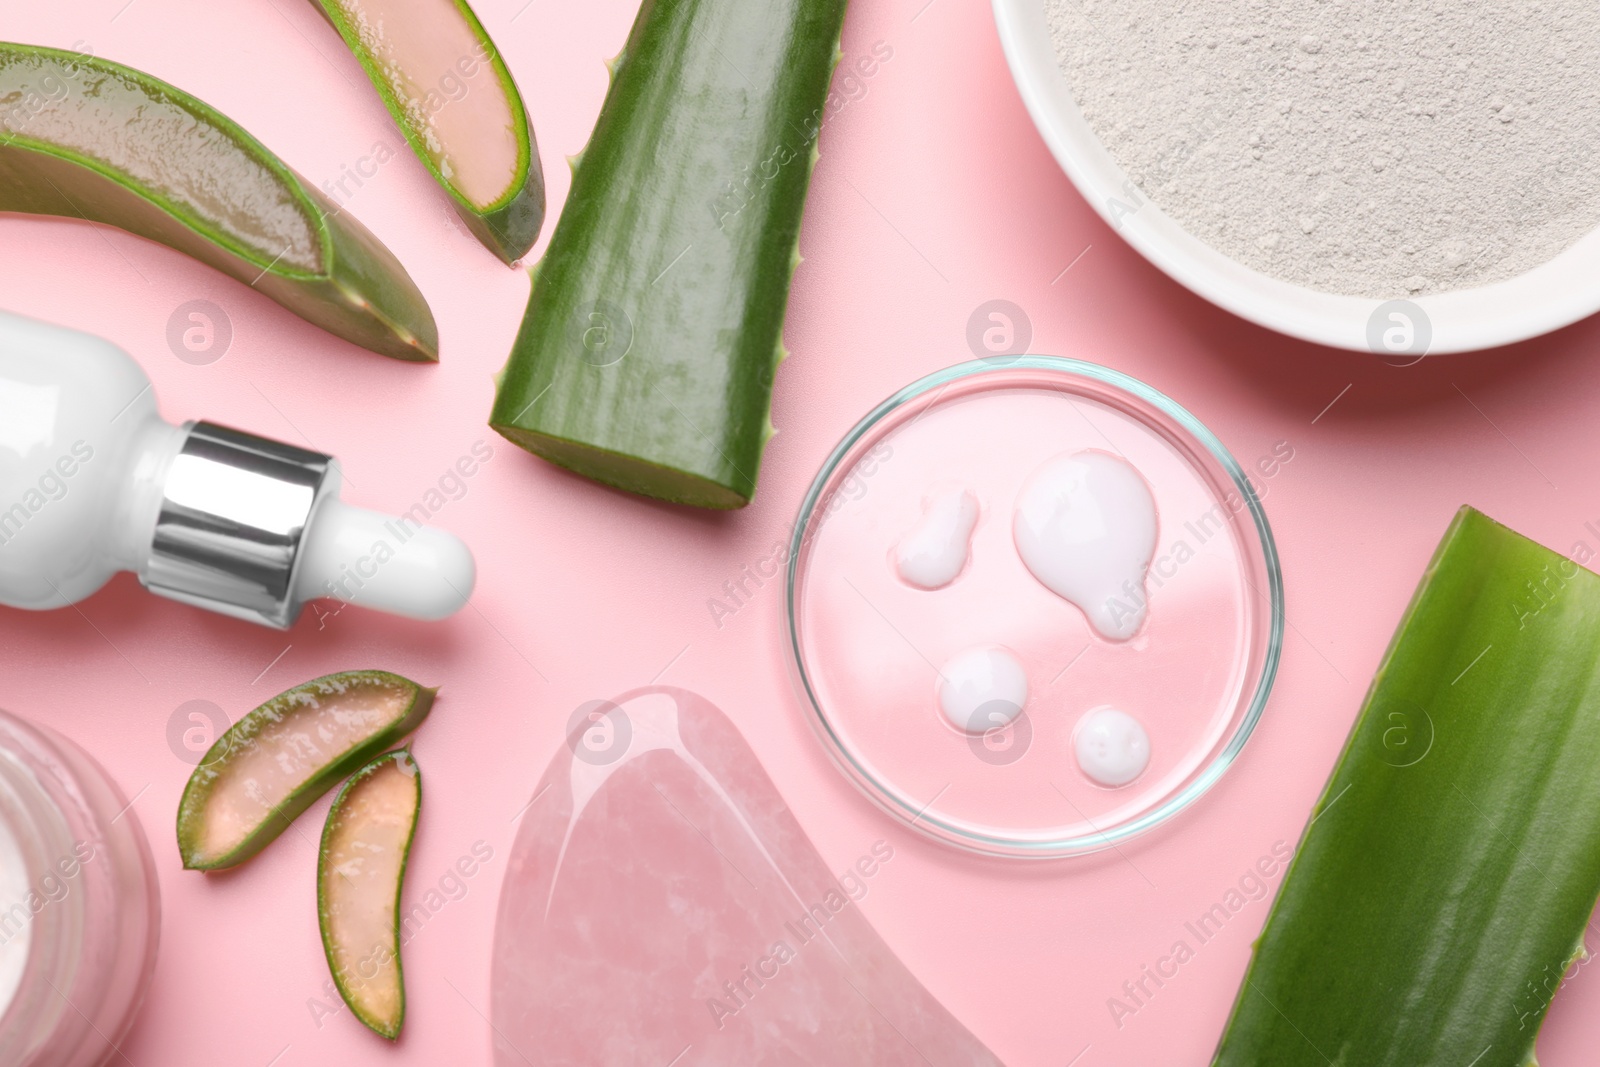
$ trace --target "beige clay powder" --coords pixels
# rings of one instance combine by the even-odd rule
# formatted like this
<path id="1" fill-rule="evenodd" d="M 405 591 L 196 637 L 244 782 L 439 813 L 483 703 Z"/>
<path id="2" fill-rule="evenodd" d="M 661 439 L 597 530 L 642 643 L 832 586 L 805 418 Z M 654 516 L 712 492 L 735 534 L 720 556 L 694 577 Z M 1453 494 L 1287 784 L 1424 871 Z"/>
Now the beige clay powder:
<path id="1" fill-rule="evenodd" d="M 1589 0 L 1489 3 L 1478 0 L 1117 0 L 1044 0 L 1057 57 L 1093 130 L 1140 190 L 1187 230 L 1229 256 L 1268 275 L 1327 292 L 1381 298 L 1454 290 L 1506 279 L 1550 260 L 1600 223 L 1600 6 Z"/>

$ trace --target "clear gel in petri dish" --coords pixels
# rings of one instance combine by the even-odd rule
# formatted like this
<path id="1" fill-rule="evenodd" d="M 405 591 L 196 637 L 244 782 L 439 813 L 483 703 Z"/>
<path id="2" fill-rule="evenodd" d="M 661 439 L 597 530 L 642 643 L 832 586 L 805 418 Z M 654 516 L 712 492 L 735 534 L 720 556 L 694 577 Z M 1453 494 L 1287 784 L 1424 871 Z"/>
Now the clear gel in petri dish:
<path id="1" fill-rule="evenodd" d="M 1203 794 L 1237 757 L 1266 704 L 1278 660 L 1283 624 L 1281 576 L 1268 523 L 1249 478 L 1214 435 L 1178 404 L 1133 378 L 1094 364 L 1047 355 L 964 363 L 915 382 L 876 407 L 838 445 L 815 478 L 795 526 L 786 578 L 790 661 L 813 725 L 839 768 L 881 808 L 923 834 L 962 848 L 1000 856 L 1052 858 L 1098 851 L 1163 823 Z M 1046 587 L 1026 566 L 1014 541 L 1013 516 L 1024 483 L 1046 460 L 1080 451 L 1107 452 L 1131 463 L 1149 486 L 1158 510 L 1156 544 L 1142 593 L 1148 600 L 1142 623 L 1129 640 L 1110 640 L 1095 629 L 1082 609 Z M 888 552 L 922 515 L 930 485 L 967 486 L 984 504 L 961 575 L 940 589 L 919 589 L 896 574 Z M 956 730 L 940 712 L 941 666 L 963 650 L 987 644 L 1012 651 L 1028 673 L 1026 707 L 983 732 Z M 1149 733 L 1150 764 L 1127 785 L 1110 789 L 1085 775 L 1074 752 L 1073 730 L 1088 710 L 1109 705 L 1133 715 Z"/>

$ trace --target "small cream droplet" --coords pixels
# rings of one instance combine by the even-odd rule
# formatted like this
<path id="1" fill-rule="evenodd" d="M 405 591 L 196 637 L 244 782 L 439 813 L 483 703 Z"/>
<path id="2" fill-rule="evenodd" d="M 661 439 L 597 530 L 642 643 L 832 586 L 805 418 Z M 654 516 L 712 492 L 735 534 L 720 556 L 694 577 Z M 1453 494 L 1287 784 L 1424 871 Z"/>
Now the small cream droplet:
<path id="1" fill-rule="evenodd" d="M 1147 768 L 1150 756 L 1149 738 L 1143 726 L 1132 715 L 1108 706 L 1090 710 L 1080 721 L 1074 735 L 1074 748 L 1079 765 L 1085 775 L 1097 783 L 1109 787 L 1120 787 L 1133 781 Z"/>
<path id="2" fill-rule="evenodd" d="M 966 489 L 956 488 L 939 493 L 932 498 L 918 521 L 899 543 L 894 554 L 897 573 L 907 583 L 923 590 L 938 589 L 951 583 L 961 573 L 968 559 L 971 536 L 979 515 L 979 505 L 976 497 Z"/>
<path id="3" fill-rule="evenodd" d="M 1028 687 L 1026 672 L 1018 658 L 1009 650 L 999 646 L 979 646 L 961 652 L 947 660 L 942 668 L 938 698 L 941 710 L 952 726 L 975 735 L 1006 726 L 1020 715 L 1027 701 Z"/>

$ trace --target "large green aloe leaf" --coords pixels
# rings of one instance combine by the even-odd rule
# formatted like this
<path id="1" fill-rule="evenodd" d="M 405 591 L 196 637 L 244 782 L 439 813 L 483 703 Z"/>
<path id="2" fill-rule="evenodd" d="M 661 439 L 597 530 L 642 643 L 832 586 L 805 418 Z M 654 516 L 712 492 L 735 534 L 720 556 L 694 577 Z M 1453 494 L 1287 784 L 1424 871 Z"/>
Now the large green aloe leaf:
<path id="1" fill-rule="evenodd" d="M 1216 1054 L 1214 1067 L 1522 1067 L 1533 1062 L 1534 1039 L 1564 972 L 1582 949 L 1582 936 L 1600 885 L 1600 576 L 1465 507 L 1448 530 L 1395 636 L 1270 913 Z"/>
<path id="2" fill-rule="evenodd" d="M 0 210 L 84 219 L 111 225 L 165 244 L 238 279 L 311 322 L 358 345 L 404 361 L 437 360 L 438 331 L 426 301 L 397 259 L 371 232 L 331 202 L 239 126 L 198 99 L 154 77 L 113 62 L 47 48 L 0 42 Z"/>
<path id="3" fill-rule="evenodd" d="M 764 446 L 772 433 L 769 412 L 791 277 L 798 261 L 799 228 L 845 12 L 845 0 L 644 0 L 624 49 L 613 65 L 613 80 L 534 282 L 522 326 L 500 379 L 489 425 L 516 444 L 558 465 L 614 487 L 678 503 L 721 509 L 744 507 L 753 497 Z"/>

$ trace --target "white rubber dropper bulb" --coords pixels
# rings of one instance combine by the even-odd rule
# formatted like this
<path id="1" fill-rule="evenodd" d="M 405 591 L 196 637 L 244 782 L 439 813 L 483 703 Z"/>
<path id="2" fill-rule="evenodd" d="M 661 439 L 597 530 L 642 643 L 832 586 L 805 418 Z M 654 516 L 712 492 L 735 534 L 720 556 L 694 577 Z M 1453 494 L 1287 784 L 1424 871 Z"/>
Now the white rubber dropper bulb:
<path id="1" fill-rule="evenodd" d="M 345 503 L 331 494 L 318 505 L 306 528 L 295 580 L 296 599 L 332 598 L 358 606 L 422 620 L 440 620 L 454 613 L 466 604 L 475 583 L 475 565 L 468 547 L 458 538 L 442 530 Z"/>

